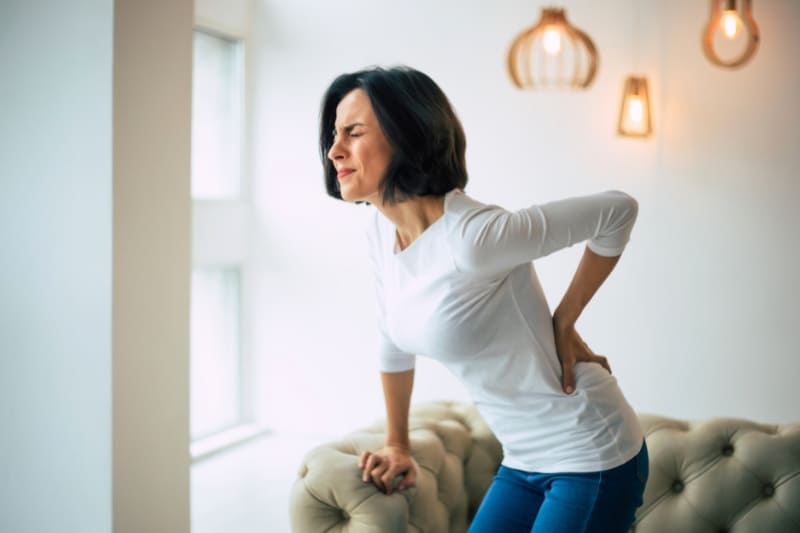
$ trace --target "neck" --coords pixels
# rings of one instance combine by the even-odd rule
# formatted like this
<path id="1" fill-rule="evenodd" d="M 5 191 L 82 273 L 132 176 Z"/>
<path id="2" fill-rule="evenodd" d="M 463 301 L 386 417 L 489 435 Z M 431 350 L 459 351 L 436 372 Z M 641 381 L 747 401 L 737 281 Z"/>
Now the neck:
<path id="1" fill-rule="evenodd" d="M 392 204 L 381 204 L 376 206 L 396 227 L 398 242 L 401 250 L 407 247 L 444 213 L 444 196 L 424 196 L 410 199 Z"/>

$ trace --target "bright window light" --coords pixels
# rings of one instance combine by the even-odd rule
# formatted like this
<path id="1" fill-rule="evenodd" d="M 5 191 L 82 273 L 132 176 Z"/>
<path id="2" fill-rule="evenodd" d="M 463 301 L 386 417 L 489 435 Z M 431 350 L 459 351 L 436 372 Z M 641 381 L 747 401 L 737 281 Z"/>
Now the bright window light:
<path id="1" fill-rule="evenodd" d="M 221 37 L 195 29 L 194 36 L 191 173 L 192 194 L 195 199 L 221 199 L 238 197 L 241 192 L 241 142 L 243 109 L 243 55 L 241 42 Z"/>
<path id="2" fill-rule="evenodd" d="M 191 316 L 191 432 L 193 440 L 236 426 L 242 422 L 240 324 L 240 270 L 236 268 L 227 269 L 195 268 L 192 277 Z"/>

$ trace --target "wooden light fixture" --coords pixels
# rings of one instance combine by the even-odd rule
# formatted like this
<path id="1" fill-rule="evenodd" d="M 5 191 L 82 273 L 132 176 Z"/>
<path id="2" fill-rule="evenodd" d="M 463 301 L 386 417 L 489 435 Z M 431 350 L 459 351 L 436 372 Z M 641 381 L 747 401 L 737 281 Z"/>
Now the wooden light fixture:
<path id="1" fill-rule="evenodd" d="M 726 68 L 737 68 L 742 66 L 752 58 L 759 46 L 759 31 L 752 14 L 752 0 L 711 0 L 711 18 L 703 34 L 703 50 L 708 59 L 715 65 Z"/>
<path id="2" fill-rule="evenodd" d="M 598 59 L 597 50 L 591 39 L 582 31 L 574 27 L 567 21 L 564 8 L 542 8 L 540 20 L 532 27 L 519 34 L 512 43 L 507 57 L 509 74 L 515 86 L 521 89 L 558 88 L 587 88 L 592 82 L 596 74 Z"/>
<path id="3" fill-rule="evenodd" d="M 651 134 L 652 130 L 650 103 L 647 79 L 643 77 L 631 76 L 625 80 L 623 95 L 618 124 L 618 134 L 626 136 L 645 137 Z"/>

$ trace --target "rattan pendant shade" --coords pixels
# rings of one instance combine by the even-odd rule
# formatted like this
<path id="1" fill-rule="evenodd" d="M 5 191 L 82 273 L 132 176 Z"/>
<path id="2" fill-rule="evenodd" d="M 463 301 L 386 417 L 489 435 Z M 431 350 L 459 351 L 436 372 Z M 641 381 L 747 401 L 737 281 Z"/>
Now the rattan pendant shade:
<path id="1" fill-rule="evenodd" d="M 513 42 L 508 53 L 508 71 L 513 82 L 519 89 L 562 88 L 587 88 L 592 82 L 597 71 L 598 55 L 594 43 L 584 32 L 574 27 L 567 21 L 564 8 L 543 8 L 540 19 L 535 25 L 519 34 Z"/>
<path id="2" fill-rule="evenodd" d="M 759 44 L 759 31 L 752 14 L 752 0 L 711 0 L 711 16 L 703 34 L 703 49 L 706 56 L 713 64 L 726 68 L 736 68 L 742 66 L 754 56 Z"/>

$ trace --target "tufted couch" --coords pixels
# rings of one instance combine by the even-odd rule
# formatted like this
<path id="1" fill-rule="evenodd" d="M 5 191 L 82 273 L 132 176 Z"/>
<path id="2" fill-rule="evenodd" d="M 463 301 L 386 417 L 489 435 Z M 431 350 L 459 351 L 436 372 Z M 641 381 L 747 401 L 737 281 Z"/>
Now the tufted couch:
<path id="1" fill-rule="evenodd" d="M 368 533 L 450 533 L 465 532 L 502 458 L 502 448 L 472 405 L 454 402 L 437 402 L 413 406 L 410 421 L 412 452 L 421 469 L 415 487 L 387 496 L 360 480 L 357 459 L 362 450 L 382 447 L 385 427 L 382 422 L 308 452 L 301 466 L 290 497 L 290 520 L 294 533 L 341 532 Z M 690 422 L 640 414 L 650 454 L 650 479 L 633 529 L 638 533 L 664 532 L 757 533 L 800 532 L 800 424 L 768 425 L 734 419 L 715 419 L 702 422 Z"/>

